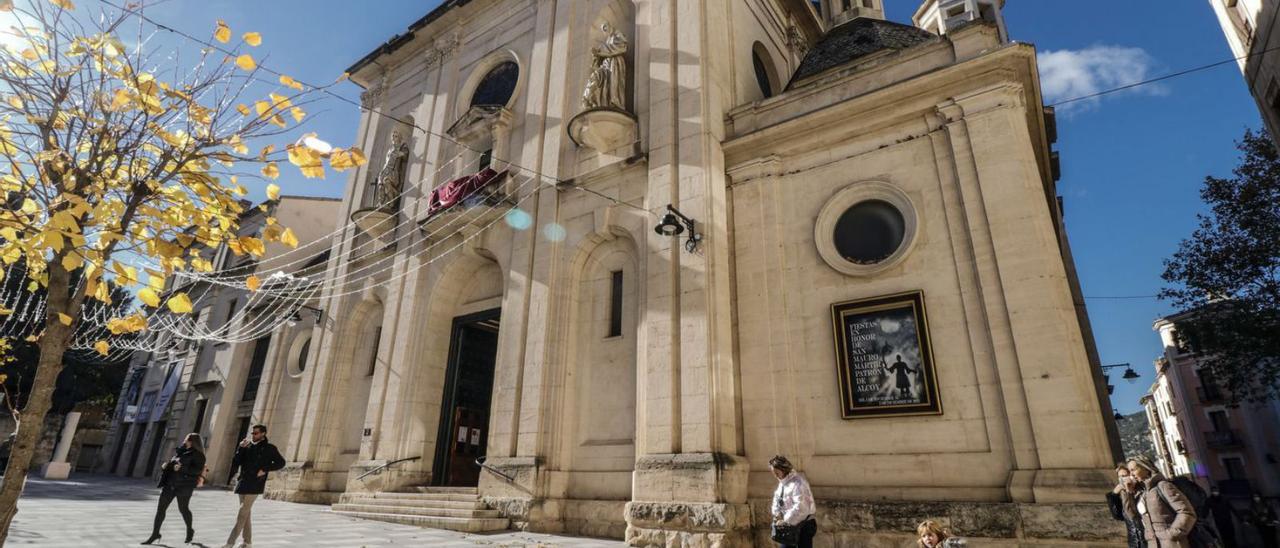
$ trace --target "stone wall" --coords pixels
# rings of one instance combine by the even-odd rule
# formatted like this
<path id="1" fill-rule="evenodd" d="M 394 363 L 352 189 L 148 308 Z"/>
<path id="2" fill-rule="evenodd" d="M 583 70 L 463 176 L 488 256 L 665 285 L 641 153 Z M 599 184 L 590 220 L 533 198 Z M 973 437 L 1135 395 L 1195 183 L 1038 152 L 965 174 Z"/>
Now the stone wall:
<path id="1" fill-rule="evenodd" d="M 1125 545 L 1124 524 L 1112 518 L 1105 504 L 1078 503 L 1039 504 L 954 502 L 863 502 L 818 500 L 816 547 L 903 548 L 915 546 L 915 528 L 922 520 L 931 519 L 943 524 L 975 546 L 1080 547 L 1120 547 Z M 751 502 L 755 545 L 769 546 L 770 500 L 754 498 Z"/>

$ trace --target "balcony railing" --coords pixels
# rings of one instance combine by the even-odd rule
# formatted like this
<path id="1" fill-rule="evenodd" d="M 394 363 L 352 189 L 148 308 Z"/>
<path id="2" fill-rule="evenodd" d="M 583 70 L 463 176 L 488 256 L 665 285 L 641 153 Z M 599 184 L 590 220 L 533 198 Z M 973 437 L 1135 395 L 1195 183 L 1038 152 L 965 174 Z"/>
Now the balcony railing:
<path id="1" fill-rule="evenodd" d="M 1217 449 L 1225 448 L 1238 447 L 1242 445 L 1242 441 L 1237 434 L 1235 430 L 1228 429 L 1226 430 L 1216 430 L 1204 432 L 1206 443 L 1209 447 Z"/>
<path id="2" fill-rule="evenodd" d="M 1221 402 L 1225 397 L 1224 392 L 1216 386 L 1208 385 L 1197 387 L 1196 391 L 1201 403 L 1207 404 Z"/>

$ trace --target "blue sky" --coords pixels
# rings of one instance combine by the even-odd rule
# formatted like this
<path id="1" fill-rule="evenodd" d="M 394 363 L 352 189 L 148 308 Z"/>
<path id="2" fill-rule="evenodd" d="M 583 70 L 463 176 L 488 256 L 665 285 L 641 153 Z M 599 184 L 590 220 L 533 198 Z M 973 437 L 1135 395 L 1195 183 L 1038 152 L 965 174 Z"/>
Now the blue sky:
<path id="1" fill-rule="evenodd" d="M 1233 144 L 1247 127 L 1260 127 L 1261 121 L 1236 65 L 1230 64 L 1060 110 L 1058 143 L 1064 175 L 1058 187 L 1065 198 L 1067 226 L 1086 296 L 1103 363 L 1130 362 L 1144 377 L 1134 385 L 1119 381 L 1113 401 L 1123 413 L 1138 410 L 1137 400 L 1152 380 L 1151 362 L 1161 349 L 1151 321 L 1171 310 L 1156 299 L 1100 299 L 1095 297 L 1154 295 L 1161 286 L 1162 261 L 1194 227 L 1196 214 L 1204 209 L 1197 193 L 1204 175 L 1228 175 L 1238 156 Z M 1010 1 L 1005 13 L 1012 38 L 1038 46 L 1049 101 L 1229 58 L 1231 54 L 1207 1 L 1128 0 L 1088 4 L 1038 0 Z M 216 19 L 225 19 L 237 36 L 249 30 L 262 32 L 264 43 L 254 52 L 260 61 L 303 80 L 329 82 L 355 61 L 437 5 L 439 0 L 383 0 L 356 3 L 332 0 L 278 0 L 271 2 L 177 0 L 148 8 L 150 17 L 195 34 L 211 34 Z M 359 112 L 349 104 L 331 100 L 312 107 L 308 128 L 341 147 L 355 136 Z M 340 196 L 346 177 L 331 173 L 325 181 L 305 180 L 287 168 L 279 183 L 285 194 Z M 914 0 L 888 0 L 888 18 L 905 23 L 919 3 Z M 338 92 L 356 100 L 359 89 L 344 83 Z M 79 0 L 82 8 L 93 7 L 96 0 Z"/>

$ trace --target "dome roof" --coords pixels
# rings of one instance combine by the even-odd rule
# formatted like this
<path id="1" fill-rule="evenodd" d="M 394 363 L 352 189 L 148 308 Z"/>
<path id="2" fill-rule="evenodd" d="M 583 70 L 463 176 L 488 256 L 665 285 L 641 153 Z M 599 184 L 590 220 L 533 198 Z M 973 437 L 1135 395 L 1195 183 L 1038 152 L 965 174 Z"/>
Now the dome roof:
<path id="1" fill-rule="evenodd" d="M 916 27 L 878 19 L 859 17 L 833 28 L 822 37 L 806 55 L 788 85 L 788 89 L 801 80 L 885 49 L 902 50 L 938 38 L 935 34 Z"/>

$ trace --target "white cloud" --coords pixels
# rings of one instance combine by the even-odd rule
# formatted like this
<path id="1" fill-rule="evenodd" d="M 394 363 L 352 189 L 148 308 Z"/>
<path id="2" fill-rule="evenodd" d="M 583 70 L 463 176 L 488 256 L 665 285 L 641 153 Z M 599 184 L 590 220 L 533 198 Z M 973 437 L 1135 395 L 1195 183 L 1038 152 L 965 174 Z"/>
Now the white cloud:
<path id="1" fill-rule="evenodd" d="M 1141 48 L 1099 45 L 1077 50 L 1044 51 L 1038 55 L 1042 89 L 1046 104 L 1087 96 L 1111 89 L 1143 81 L 1150 78 L 1155 59 Z M 1162 95 L 1168 90 L 1157 84 L 1149 84 L 1118 92 L 1124 94 Z M 1101 101 L 1100 97 L 1064 104 L 1061 109 L 1066 110 L 1095 106 Z"/>

